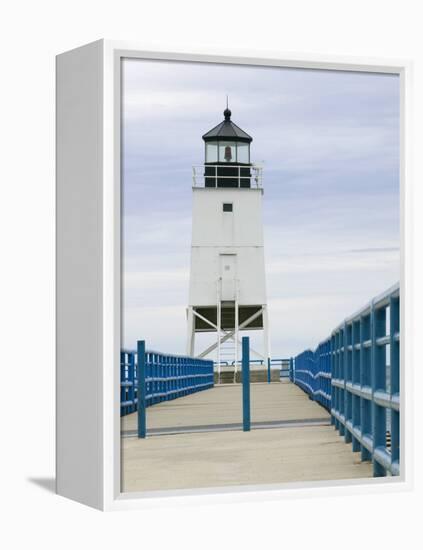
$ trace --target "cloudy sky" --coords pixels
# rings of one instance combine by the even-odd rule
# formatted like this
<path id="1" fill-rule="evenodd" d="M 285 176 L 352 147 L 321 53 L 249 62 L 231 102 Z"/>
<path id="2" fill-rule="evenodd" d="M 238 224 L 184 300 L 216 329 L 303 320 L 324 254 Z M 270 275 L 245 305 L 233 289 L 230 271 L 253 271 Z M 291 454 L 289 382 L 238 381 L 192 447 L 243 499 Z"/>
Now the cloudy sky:
<path id="1" fill-rule="evenodd" d="M 399 78 L 394 75 L 132 60 L 124 60 L 123 67 L 123 338 L 125 347 L 134 348 L 137 339 L 146 339 L 148 348 L 177 353 L 185 352 L 191 232 L 191 165 L 204 162 L 204 143 L 200 136 L 222 121 L 227 93 L 233 121 L 253 137 L 251 161 L 264 164 L 264 223 L 266 268 L 272 355 L 286 357 L 316 346 L 342 320 L 399 279 Z"/>

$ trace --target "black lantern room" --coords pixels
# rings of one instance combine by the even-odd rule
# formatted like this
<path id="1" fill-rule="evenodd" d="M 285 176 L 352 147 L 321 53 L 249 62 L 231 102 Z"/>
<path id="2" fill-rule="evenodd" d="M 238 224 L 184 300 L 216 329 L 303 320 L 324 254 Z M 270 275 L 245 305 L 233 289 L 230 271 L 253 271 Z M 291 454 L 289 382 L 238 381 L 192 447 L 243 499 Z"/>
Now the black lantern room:
<path id="1" fill-rule="evenodd" d="M 242 187 L 251 187 L 251 181 L 250 144 L 253 138 L 231 121 L 231 112 L 227 107 L 224 112 L 224 121 L 202 136 L 205 143 L 205 187 L 227 187 L 231 188 Z"/>

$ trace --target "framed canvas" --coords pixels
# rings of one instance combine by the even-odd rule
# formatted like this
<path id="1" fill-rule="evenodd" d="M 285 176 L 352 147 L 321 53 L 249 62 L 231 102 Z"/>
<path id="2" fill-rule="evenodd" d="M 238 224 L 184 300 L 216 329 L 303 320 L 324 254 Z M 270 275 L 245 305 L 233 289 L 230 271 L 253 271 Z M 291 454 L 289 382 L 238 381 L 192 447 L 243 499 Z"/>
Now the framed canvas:
<path id="1" fill-rule="evenodd" d="M 100 40 L 57 56 L 57 493 L 105 511 L 163 503 L 281 498 L 326 494 L 402 490 L 412 484 L 411 444 L 407 428 L 411 420 L 412 361 L 409 340 L 411 292 L 410 255 L 411 222 L 409 61 L 358 59 L 273 53 L 261 58 L 250 52 L 181 52 L 147 51 L 135 44 Z"/>

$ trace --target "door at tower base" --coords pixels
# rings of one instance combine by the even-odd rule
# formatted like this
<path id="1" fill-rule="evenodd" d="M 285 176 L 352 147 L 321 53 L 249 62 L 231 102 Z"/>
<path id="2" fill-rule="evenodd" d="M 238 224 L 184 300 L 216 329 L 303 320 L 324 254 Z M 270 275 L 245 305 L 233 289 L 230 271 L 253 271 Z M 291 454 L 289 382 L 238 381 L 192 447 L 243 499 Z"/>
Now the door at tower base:
<path id="1" fill-rule="evenodd" d="M 221 311 L 221 328 L 224 330 L 230 330 L 235 328 L 235 302 L 222 302 Z M 241 325 L 247 320 L 262 309 L 262 305 L 249 305 L 247 306 L 239 306 L 239 325 Z M 195 307 L 194 310 L 200 315 L 215 325 L 217 325 L 217 307 L 210 306 L 208 307 Z M 195 332 L 215 332 L 214 328 L 204 320 L 195 315 Z M 251 321 L 244 327 L 240 330 L 263 330 L 263 316 L 261 313 Z"/>
<path id="2" fill-rule="evenodd" d="M 236 301 L 237 285 L 237 279 L 236 275 L 237 269 L 237 254 L 219 254 L 220 288 L 220 297 L 221 301 Z"/>

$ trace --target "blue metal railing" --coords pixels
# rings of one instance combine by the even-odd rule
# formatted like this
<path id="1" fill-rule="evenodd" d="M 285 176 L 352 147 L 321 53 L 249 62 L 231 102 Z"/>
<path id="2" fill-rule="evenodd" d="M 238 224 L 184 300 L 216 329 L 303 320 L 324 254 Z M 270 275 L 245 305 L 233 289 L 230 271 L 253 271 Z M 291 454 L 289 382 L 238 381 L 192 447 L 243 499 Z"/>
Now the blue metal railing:
<path id="1" fill-rule="evenodd" d="M 400 475 L 400 384 L 399 361 L 400 339 L 400 293 L 398 283 L 376 298 L 356 313 L 348 318 L 332 332 L 331 337 L 321 343 L 315 351 L 306 350 L 292 360 L 292 381 L 331 411 L 332 423 L 348 444 L 352 442 L 352 451 L 360 451 L 362 460 L 372 460 L 374 476 Z"/>
<path id="2" fill-rule="evenodd" d="M 282 365 L 288 364 L 290 360 L 289 358 L 271 358 L 271 365 L 280 365 L 282 368 Z M 266 359 L 250 359 L 250 365 L 253 364 L 257 364 L 264 365 L 266 361 Z M 230 366 L 234 366 L 235 362 L 236 361 L 230 361 L 232 362 L 222 360 L 220 364 L 223 365 Z M 215 366 L 217 366 L 218 362 L 214 362 Z M 241 365 L 241 361 L 238 361 L 238 364 Z"/>
<path id="3" fill-rule="evenodd" d="M 173 355 L 169 355 L 153 351 L 145 351 L 145 406 L 147 407 L 160 402 L 170 400 L 213 387 L 214 383 L 213 372 L 213 361 Z M 138 356 L 137 351 L 121 350 L 121 416 L 137 411 L 138 405 Z"/>
<path id="4" fill-rule="evenodd" d="M 281 377 L 289 377 L 290 362 L 290 358 L 273 358 L 269 361 L 271 366 L 280 366 L 280 371 Z M 250 359 L 250 365 L 258 364 L 259 365 L 265 365 L 266 359 Z M 235 361 L 222 361 L 219 363 L 223 366 L 234 366 Z M 237 363 L 241 366 L 241 361 Z M 216 361 L 214 364 L 217 369 Z"/>
<path id="5" fill-rule="evenodd" d="M 330 410 L 331 404 L 331 383 L 330 338 L 320 344 L 314 352 L 310 350 L 306 350 L 296 357 L 294 361 L 295 367 L 293 371 L 293 381 L 305 391 L 314 399 L 327 409 Z"/>
<path id="6" fill-rule="evenodd" d="M 294 382 L 294 358 L 290 358 L 289 363 L 289 380 L 292 382 Z"/>

